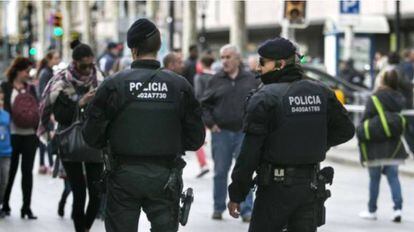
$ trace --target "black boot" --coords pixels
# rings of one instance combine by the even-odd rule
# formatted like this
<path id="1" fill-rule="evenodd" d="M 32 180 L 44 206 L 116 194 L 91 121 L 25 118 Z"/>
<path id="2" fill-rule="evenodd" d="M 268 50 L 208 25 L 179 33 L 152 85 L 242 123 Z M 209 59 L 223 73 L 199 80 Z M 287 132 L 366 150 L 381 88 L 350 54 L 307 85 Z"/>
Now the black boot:
<path id="1" fill-rule="evenodd" d="M 3 206 L 1 210 L 4 214 L 6 216 L 10 216 L 11 209 L 10 208 L 7 204 L 3 204 Z"/>
<path id="2" fill-rule="evenodd" d="M 36 217 L 32 212 L 31 209 L 22 209 L 21 212 L 21 218 L 23 219 L 27 216 L 28 219 L 32 220 L 36 220 L 37 219 L 37 215 Z"/>

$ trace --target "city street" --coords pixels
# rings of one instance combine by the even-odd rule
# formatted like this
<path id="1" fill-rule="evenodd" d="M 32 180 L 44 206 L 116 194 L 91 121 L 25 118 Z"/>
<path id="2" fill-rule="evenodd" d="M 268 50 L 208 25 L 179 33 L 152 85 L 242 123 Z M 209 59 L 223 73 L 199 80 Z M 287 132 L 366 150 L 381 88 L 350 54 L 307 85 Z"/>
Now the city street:
<path id="1" fill-rule="evenodd" d="M 327 205 L 328 210 L 327 225 L 318 230 L 324 232 L 366 232 L 370 231 L 381 232 L 411 232 L 414 227 L 414 199 L 409 196 L 414 196 L 414 179 L 407 177 L 401 177 L 404 200 L 403 222 L 399 224 L 391 223 L 392 207 L 388 185 L 384 181 L 381 187 L 378 215 L 378 221 L 366 221 L 359 218 L 358 213 L 366 207 L 368 192 L 368 178 L 366 170 L 358 167 L 328 162 L 323 165 L 331 165 L 335 167 L 336 174 L 332 191 L 333 197 L 328 200 Z M 72 222 L 70 219 L 71 195 L 66 206 L 66 216 L 62 219 L 57 216 L 57 204 L 64 183 L 58 179 L 53 179 L 49 176 L 42 176 L 37 174 L 37 167 L 34 168 L 35 176 L 32 208 L 39 218 L 35 221 L 22 220 L 18 217 L 21 201 L 20 174 L 17 178 L 11 201 L 12 212 L 10 217 L 0 220 L 0 232 L 33 232 L 54 231 L 69 232 L 74 231 Z M 198 172 L 197 160 L 193 153 L 189 153 L 186 158 L 188 165 L 184 173 L 185 185 L 193 187 L 196 195 L 188 225 L 179 230 L 185 232 L 224 231 L 228 232 L 235 231 L 247 231 L 248 225 L 232 218 L 225 212 L 223 221 L 214 221 L 210 219 L 212 211 L 212 173 L 199 180 L 194 177 Z M 97 220 L 90 232 L 104 231 L 103 221 Z M 143 215 L 138 231 L 149 231 L 149 224 Z M 342 152 L 337 147 L 334 152 Z"/>

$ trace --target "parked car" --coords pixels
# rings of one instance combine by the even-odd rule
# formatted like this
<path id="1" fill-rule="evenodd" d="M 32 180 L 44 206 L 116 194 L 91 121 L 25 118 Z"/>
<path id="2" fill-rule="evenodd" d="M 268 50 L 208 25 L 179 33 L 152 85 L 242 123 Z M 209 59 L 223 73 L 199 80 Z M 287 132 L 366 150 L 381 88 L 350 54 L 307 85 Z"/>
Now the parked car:
<path id="1" fill-rule="evenodd" d="M 313 79 L 319 80 L 327 85 L 335 91 L 338 98 L 343 104 L 364 105 L 366 101 L 366 99 L 370 96 L 371 90 L 358 86 L 340 78 L 329 74 L 323 70 L 309 65 L 302 65 L 304 71 L 307 76 Z"/>

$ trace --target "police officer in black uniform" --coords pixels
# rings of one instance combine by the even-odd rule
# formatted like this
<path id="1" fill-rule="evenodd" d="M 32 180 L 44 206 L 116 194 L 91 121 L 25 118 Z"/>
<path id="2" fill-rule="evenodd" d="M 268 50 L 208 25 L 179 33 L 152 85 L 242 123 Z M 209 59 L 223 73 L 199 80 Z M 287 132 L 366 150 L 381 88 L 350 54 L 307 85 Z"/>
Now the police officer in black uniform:
<path id="1" fill-rule="evenodd" d="M 306 78 L 297 60 L 296 48 L 290 41 L 283 38 L 277 38 L 265 42 L 258 50 L 260 57 L 258 68 L 263 85 L 247 100 L 244 127 L 246 133 L 238 159 L 232 173 L 232 182 L 229 188 L 230 201 L 228 205 L 229 213 L 234 217 L 239 217 L 239 203 L 243 201 L 253 184 L 252 175 L 255 170 L 258 174 L 257 179 L 258 189 L 249 232 L 270 232 L 283 231 L 286 227 L 289 232 L 312 232 L 317 230 L 317 196 L 314 184 L 319 163 L 325 159 L 325 155 L 330 147 L 343 143 L 352 138 L 354 133 L 354 126 L 348 117 L 347 112 L 329 88 L 317 81 Z"/>
<path id="2" fill-rule="evenodd" d="M 201 110 L 188 81 L 183 77 L 170 72 L 162 71 L 156 57 L 161 45 L 160 32 L 154 24 L 146 19 L 138 19 L 129 29 L 127 35 L 127 43 L 133 55 L 134 60 L 130 70 L 122 71 L 108 78 L 99 88 L 87 111 L 87 120 L 83 129 L 84 140 L 90 145 L 96 148 L 102 148 L 109 147 L 110 152 L 112 171 L 107 178 L 107 205 L 105 223 L 107 232 L 136 232 L 141 209 L 145 212 L 151 224 L 151 232 L 174 232 L 178 231 L 179 203 L 182 187 L 182 169 L 185 163 L 180 157 L 186 150 L 196 150 L 204 143 L 205 131 L 201 117 Z"/>

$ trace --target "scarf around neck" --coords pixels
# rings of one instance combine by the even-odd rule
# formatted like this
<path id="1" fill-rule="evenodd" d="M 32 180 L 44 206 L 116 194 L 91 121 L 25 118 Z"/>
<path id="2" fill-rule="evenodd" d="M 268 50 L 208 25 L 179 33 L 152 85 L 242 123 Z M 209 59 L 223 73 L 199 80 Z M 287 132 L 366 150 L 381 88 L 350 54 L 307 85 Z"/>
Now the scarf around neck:
<path id="1" fill-rule="evenodd" d="M 62 70 L 53 76 L 53 78 L 48 82 L 42 95 L 39 109 L 40 111 L 40 121 L 39 126 L 37 130 L 37 134 L 43 143 L 46 138 L 45 137 L 47 131 L 46 127 L 50 122 L 50 117 L 53 112 L 53 107 L 59 94 L 63 93 L 76 102 L 82 97 L 79 93 L 79 89 L 87 89 L 95 88 L 102 82 L 104 78 L 101 72 L 94 66 L 90 74 L 88 75 L 81 75 L 75 68 L 75 64 L 71 63 L 66 69 Z"/>

